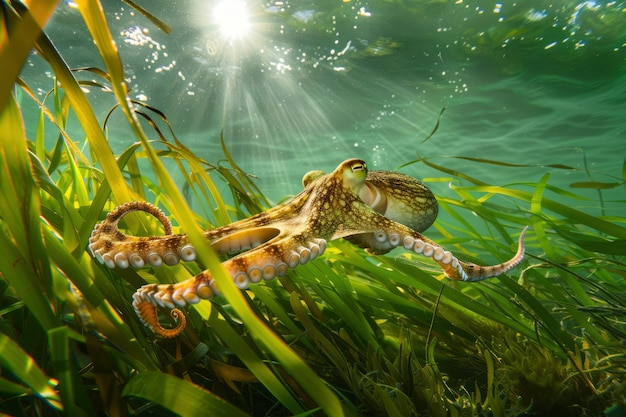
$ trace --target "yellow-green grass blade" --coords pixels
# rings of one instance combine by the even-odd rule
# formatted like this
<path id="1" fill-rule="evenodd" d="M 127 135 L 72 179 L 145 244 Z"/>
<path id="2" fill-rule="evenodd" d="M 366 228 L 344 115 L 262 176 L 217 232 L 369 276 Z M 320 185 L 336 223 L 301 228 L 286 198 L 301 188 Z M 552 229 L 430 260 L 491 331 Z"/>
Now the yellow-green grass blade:
<path id="1" fill-rule="evenodd" d="M 9 19 L 10 25 L 0 24 L 0 62 L 3 62 L 0 66 L 0 113 L 6 105 L 19 73 L 27 57 L 30 53 L 43 28 L 52 15 L 58 4 L 58 0 L 39 0 L 30 2 L 30 9 L 26 9 L 20 2 L 10 3 L 3 2 L 3 16 Z M 6 30 L 8 26 L 12 29 L 10 35 Z"/>
<path id="2" fill-rule="evenodd" d="M 145 192 L 144 178 L 141 174 L 141 169 L 140 169 L 136 152 L 132 152 L 129 157 L 126 165 L 132 188 L 140 199 L 145 200 L 146 197 Z"/>
<path id="3" fill-rule="evenodd" d="M 14 288 L 44 329 L 57 326 L 58 322 L 50 302 L 46 295 L 51 295 L 51 285 L 49 265 L 40 233 L 39 190 L 32 177 L 32 170 L 21 120 L 21 115 L 13 98 L 9 97 L 7 104 L 0 114 L 0 211 L 2 218 L 0 225 L 0 239 L 3 249 L 0 255 L 0 268 L 5 278 Z"/>
<path id="4" fill-rule="evenodd" d="M 39 116 L 37 124 L 35 144 L 35 154 L 39 160 L 43 160 L 45 157 L 46 148 L 45 150 L 45 120 L 44 122 L 45 117 L 44 106 L 40 106 Z"/>
<path id="5" fill-rule="evenodd" d="M 65 96 L 70 103 L 74 112 L 86 134 L 90 149 L 104 172 L 114 195 L 118 202 L 133 201 L 133 195 L 126 183 L 100 126 L 94 111 L 82 89 L 62 57 L 46 36 L 42 34 L 37 44 L 38 51 L 50 65 L 63 88 Z"/>
<path id="6" fill-rule="evenodd" d="M 595 236 L 584 234 L 566 227 L 560 227 L 556 224 L 552 224 L 552 229 L 566 240 L 573 243 L 579 247 L 587 251 L 608 255 L 613 255 L 622 256 L 626 254 L 626 239 L 609 239 L 604 236 Z M 616 223 L 622 219 L 615 218 L 612 220 Z M 611 219 L 604 218 L 609 222 Z"/>
<path id="7" fill-rule="evenodd" d="M 62 402 L 54 388 L 57 382 L 46 375 L 33 358 L 28 355 L 20 346 L 5 334 L 0 333 L 0 364 L 3 369 L 14 375 L 23 383 L 30 388 L 31 394 L 39 397 L 54 409 L 63 410 Z M 13 389 L 17 388 L 13 385 Z"/>
<path id="8" fill-rule="evenodd" d="M 51 363 L 54 364 L 54 372 L 60 388 L 59 393 L 63 403 L 64 412 L 68 415 L 80 417 L 86 417 L 93 415 L 94 411 L 91 406 L 87 401 L 87 395 L 84 387 L 78 378 L 75 360 L 72 356 L 72 350 L 69 344 L 73 341 L 84 343 L 84 337 L 66 327 L 59 327 L 48 331 L 48 337 L 50 348 Z"/>
<path id="9" fill-rule="evenodd" d="M 100 2 L 95 0 L 77 0 L 76 3 L 86 25 L 96 45 L 107 69 L 107 73 L 110 78 L 111 86 L 116 97 L 117 102 L 127 119 L 137 139 L 146 147 L 149 142 L 145 134 L 137 117 L 137 114 L 128 95 L 128 87 L 126 83 L 123 68 L 116 44 L 111 35 L 105 15 Z M 101 136 L 103 139 L 102 133 L 98 137 L 98 143 Z M 110 153 L 110 148 L 106 148 Z"/>
<path id="10" fill-rule="evenodd" d="M 125 399 L 130 397 L 139 398 L 158 404 L 181 416 L 190 416 L 209 415 L 213 417 L 245 417 L 249 415 L 238 408 L 209 392 L 192 383 L 161 372 L 150 371 L 140 373 L 131 378 L 123 389 L 122 395 Z"/>
<path id="11" fill-rule="evenodd" d="M 170 26 L 168 25 L 156 16 L 138 4 L 131 0 L 121 0 L 125 3 L 141 14 L 149 20 L 156 26 L 165 33 L 170 34 L 171 30 Z"/>
<path id="12" fill-rule="evenodd" d="M 38 224 L 39 211 L 39 197 L 37 187 L 32 177 L 28 149 L 20 111 L 11 95 L 5 107 L 0 113 L 0 164 L 1 174 L 0 181 L 2 206 L 1 207 L 2 218 L 7 225 L 17 247 L 27 251 L 32 241 L 37 242 L 38 238 L 38 230 L 34 226 Z M 32 262 L 31 255 L 26 251 L 25 256 L 27 262 Z"/>
<path id="13" fill-rule="evenodd" d="M 258 188 L 255 183 L 251 181 L 250 177 L 244 173 L 244 172 L 236 163 L 228 150 L 222 130 L 220 133 L 220 141 L 223 152 L 230 166 L 233 167 L 239 181 L 232 181 L 232 183 L 241 184 L 243 188 L 241 196 L 245 198 L 249 195 L 254 195 L 257 201 L 259 201 L 266 207 L 270 204 Z M 250 205 L 257 206 L 257 209 L 259 204 L 245 199 L 244 201 L 250 210 Z"/>
<path id="14" fill-rule="evenodd" d="M 0 377 L 0 391 L 5 397 L 5 402 L 11 396 L 15 398 L 21 397 L 25 397 L 31 394 L 32 390 L 28 387 L 18 383 L 9 380 L 4 378 L 5 377 Z"/>

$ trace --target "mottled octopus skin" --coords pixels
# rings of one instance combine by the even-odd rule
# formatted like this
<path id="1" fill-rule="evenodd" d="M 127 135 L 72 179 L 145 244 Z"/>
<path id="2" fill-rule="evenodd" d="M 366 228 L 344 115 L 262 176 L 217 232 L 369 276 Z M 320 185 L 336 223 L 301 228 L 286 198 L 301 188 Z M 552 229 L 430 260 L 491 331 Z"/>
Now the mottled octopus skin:
<path id="1" fill-rule="evenodd" d="M 526 229 L 520 234 L 517 253 L 508 261 L 494 266 L 482 266 L 462 261 L 420 233 L 428 228 L 436 219 L 438 207 L 435 197 L 423 183 L 407 175 L 388 171 L 368 171 L 365 162 L 359 159 L 350 159 L 341 163 L 333 172 L 326 174 L 319 171 L 309 172 L 303 179 L 304 190 L 289 201 L 261 213 L 225 226 L 204 232 L 205 237 L 220 254 L 236 254 L 222 264 L 239 288 L 246 289 L 249 284 L 285 275 L 287 271 L 316 258 L 324 252 L 328 240 L 345 238 L 375 254 L 385 253 L 399 246 L 432 259 L 440 265 L 447 276 L 454 280 L 477 281 L 502 274 L 517 265 L 524 257 L 523 235 Z M 97 260 L 111 268 L 173 265 L 181 260 L 189 262 L 196 259 L 196 252 L 185 234 L 173 234 L 170 222 L 158 208 L 146 202 L 131 202 L 119 206 L 107 215 L 106 219 L 95 227 L 89 242 L 89 249 Z M 178 308 L 210 298 L 219 293 L 210 271 L 206 270 L 191 279 L 175 284 L 152 284 L 141 286 L 133 296 L 133 306 L 144 324 L 158 334 L 165 337 L 175 337 L 185 328 L 185 316 Z M 130 211 L 142 211 L 152 214 L 163 224 L 166 233 L 162 236 L 140 237 L 126 235 L 118 230 L 118 221 Z M 170 309 L 173 317 L 178 318 L 177 327 L 170 329 L 163 328 L 158 321 L 157 306 Z"/>

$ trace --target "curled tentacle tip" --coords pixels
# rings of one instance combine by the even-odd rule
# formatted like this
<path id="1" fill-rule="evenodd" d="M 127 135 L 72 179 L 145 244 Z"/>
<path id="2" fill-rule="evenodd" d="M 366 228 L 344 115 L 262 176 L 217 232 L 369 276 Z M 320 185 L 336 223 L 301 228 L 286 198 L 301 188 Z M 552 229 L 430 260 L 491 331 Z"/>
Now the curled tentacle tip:
<path id="1" fill-rule="evenodd" d="M 157 310 L 155 305 L 147 301 L 138 301 L 142 297 L 138 296 L 133 303 L 136 312 L 145 326 L 149 328 L 155 333 L 166 338 L 172 338 L 178 336 L 184 329 L 186 325 L 186 318 L 183 312 L 176 308 L 172 309 L 170 313 L 171 317 L 179 321 L 175 327 L 170 329 L 162 327 L 158 320 Z"/>
<path id="2" fill-rule="evenodd" d="M 531 226 L 526 225 L 521 232 L 519 238 L 519 247 L 524 248 L 524 242 L 525 234 L 529 228 Z"/>
<path id="3" fill-rule="evenodd" d="M 519 236 L 517 252 L 507 261 L 497 265 L 485 267 L 468 263 L 462 263 L 459 268 L 459 275 L 461 280 L 466 281 L 481 281 L 485 279 L 501 275 L 509 271 L 522 262 L 525 252 L 524 237 L 528 227 L 527 225 L 522 231 Z M 460 279 L 457 277 L 450 277 L 453 279 Z"/>

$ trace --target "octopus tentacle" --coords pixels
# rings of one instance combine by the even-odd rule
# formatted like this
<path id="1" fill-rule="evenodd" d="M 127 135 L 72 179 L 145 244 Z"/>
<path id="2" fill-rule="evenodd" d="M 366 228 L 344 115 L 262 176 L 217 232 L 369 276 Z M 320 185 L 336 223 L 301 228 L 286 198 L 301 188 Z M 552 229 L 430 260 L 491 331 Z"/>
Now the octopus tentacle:
<path id="1" fill-rule="evenodd" d="M 524 254 L 524 236 L 528 227 L 525 227 L 522 231 L 518 240 L 518 248 L 516 254 L 508 260 L 500 264 L 489 266 L 483 266 L 472 263 L 462 261 L 455 257 L 451 252 L 446 250 L 434 242 L 420 234 L 415 232 L 402 236 L 401 234 L 393 232 L 388 233 L 381 230 L 372 234 L 374 240 L 377 244 L 371 244 L 377 254 L 381 249 L 387 251 L 399 246 L 399 240 L 405 249 L 409 250 L 422 255 L 433 260 L 439 264 L 448 278 L 455 280 L 469 281 L 472 282 L 479 281 L 503 274 L 517 265 L 523 260 Z M 372 248 L 368 248 L 368 251 L 372 252 Z"/>
<path id="2" fill-rule="evenodd" d="M 195 277 L 177 284 L 150 284 L 140 287 L 133 295 L 133 307 L 144 325 L 162 337 L 169 338 L 175 337 L 183 331 L 186 325 L 186 318 L 183 312 L 179 309 L 189 304 L 196 304 L 203 300 L 211 299 L 217 292 L 210 272 L 206 271 Z M 169 329 L 162 327 L 158 321 L 157 306 L 171 310 L 171 316 L 178 321 L 176 327 Z"/>
<path id="3" fill-rule="evenodd" d="M 133 296 L 133 303 L 137 305 L 142 302 L 148 302 L 166 308 L 173 309 L 177 307 L 183 307 L 189 304 L 196 304 L 203 299 L 211 299 L 217 292 L 212 276 L 209 271 L 205 271 L 194 277 L 176 284 L 150 284 L 140 287 Z"/>
<path id="4" fill-rule="evenodd" d="M 131 266 L 139 268 L 147 264 L 157 267 L 163 264 L 174 265 L 180 259 L 191 261 L 195 259 L 197 255 L 194 248 L 188 244 L 186 236 L 172 234 L 172 224 L 158 207 L 146 202 L 129 202 L 117 207 L 99 224 L 94 229 L 89 240 L 89 249 L 97 260 L 111 268 L 117 267 L 124 268 Z M 119 221 L 127 214 L 134 211 L 142 211 L 152 215 L 163 225 L 165 236 L 155 237 L 137 237 L 124 234 L 118 228 Z"/>
<path id="5" fill-rule="evenodd" d="M 489 266 L 482 266 L 475 264 L 461 261 L 449 252 L 433 241 L 411 228 L 391 220 L 373 210 L 367 211 L 358 209 L 359 215 L 346 216 L 345 223 L 349 234 L 348 239 L 364 248 L 369 252 L 375 254 L 385 253 L 401 245 L 406 249 L 432 259 L 440 265 L 448 278 L 456 280 L 471 281 L 480 281 L 504 273 L 520 263 L 524 255 L 524 245 L 523 240 L 527 228 L 523 229 L 519 239 L 517 253 L 509 260 L 501 264 Z M 362 230 L 361 234 L 351 234 L 353 230 Z"/>
<path id="6" fill-rule="evenodd" d="M 154 216 L 163 226 L 165 235 L 172 235 L 172 225 L 170 221 L 158 207 L 146 202 L 128 202 L 117 207 L 107 215 L 106 221 L 112 226 L 116 227 L 119 221 L 127 214 L 133 211 L 144 211 Z"/>
<path id="7" fill-rule="evenodd" d="M 152 284 L 141 286 L 133 296 L 133 305 L 137 314 L 145 325 L 161 336 L 168 338 L 175 337 L 184 329 L 186 320 L 183 312 L 179 308 L 211 298 L 219 293 L 216 284 L 209 271 L 204 271 L 195 277 L 177 284 Z M 249 284 L 258 282 L 262 280 L 270 280 L 286 274 L 287 270 L 314 259 L 323 253 L 326 247 L 326 243 L 324 239 L 315 238 L 301 245 L 295 250 L 270 259 L 266 258 L 260 259 L 252 252 L 247 252 L 224 262 L 223 265 L 233 278 L 235 284 L 242 289 L 248 288 Z M 157 306 L 172 309 L 172 317 L 179 319 L 177 326 L 172 329 L 165 329 L 159 324 L 156 310 Z M 293 246 L 292 242 L 286 241 L 281 244 L 286 247 Z"/>
<path id="8" fill-rule="evenodd" d="M 318 257 L 325 251 L 327 243 L 325 239 L 317 238 L 305 239 L 301 236 L 292 236 L 287 238 L 277 238 L 260 246 L 259 250 L 244 252 L 222 263 L 227 272 L 232 276 L 235 283 L 240 289 L 246 289 L 251 283 L 255 283 L 265 280 L 269 280 L 285 275 L 289 269 L 293 269 Z"/>

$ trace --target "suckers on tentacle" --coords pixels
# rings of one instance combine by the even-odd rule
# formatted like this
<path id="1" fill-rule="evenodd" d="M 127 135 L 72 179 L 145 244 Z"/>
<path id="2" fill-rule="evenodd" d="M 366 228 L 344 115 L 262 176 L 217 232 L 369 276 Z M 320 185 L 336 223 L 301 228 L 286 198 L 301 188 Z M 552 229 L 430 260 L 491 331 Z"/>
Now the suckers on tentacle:
<path id="1" fill-rule="evenodd" d="M 420 233 L 433 223 L 437 215 L 437 202 L 431 191 L 421 182 L 403 174 L 386 171 L 368 171 L 364 160 L 353 159 L 342 162 L 330 175 L 315 170 L 303 178 L 304 190 L 292 199 L 265 212 L 204 233 L 205 237 L 219 253 L 235 255 L 222 264 L 237 286 L 244 290 L 249 284 L 284 276 L 287 271 L 316 258 L 324 252 L 327 240 L 345 238 L 373 253 L 385 253 L 399 246 L 432 259 L 440 265 L 447 276 L 454 280 L 477 281 L 504 273 L 522 261 L 524 253 L 523 239 L 525 230 L 520 234 L 518 252 L 509 261 L 493 266 L 482 266 L 462 261 Z M 172 234 L 172 224 L 158 208 L 148 203 L 135 202 L 122 205 L 109 213 L 104 221 L 96 226 L 89 241 L 89 249 L 97 260 L 111 268 L 173 265 L 182 260 L 188 262 L 196 259 L 197 253 L 185 234 Z M 184 330 L 186 318 L 179 308 L 208 299 L 219 293 L 210 271 L 206 270 L 191 279 L 175 284 L 149 284 L 139 288 L 133 296 L 134 309 L 144 324 L 162 337 L 174 337 Z M 127 235 L 118 230 L 118 223 L 124 215 L 133 211 L 144 211 L 156 217 L 165 229 L 165 236 L 138 237 Z M 157 307 L 169 309 L 178 323 L 173 329 L 162 328 L 158 320 Z"/>

